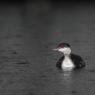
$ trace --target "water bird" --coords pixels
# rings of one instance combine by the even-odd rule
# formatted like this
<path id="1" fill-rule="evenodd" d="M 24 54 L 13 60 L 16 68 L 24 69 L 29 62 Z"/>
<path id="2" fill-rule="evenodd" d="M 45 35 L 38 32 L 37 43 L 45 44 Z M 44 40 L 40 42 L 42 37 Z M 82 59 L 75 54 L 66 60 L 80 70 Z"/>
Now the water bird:
<path id="1" fill-rule="evenodd" d="M 66 43 L 61 43 L 57 46 L 58 47 L 52 50 L 57 51 L 63 53 L 63 56 L 60 58 L 59 59 L 57 62 L 56 67 L 58 67 L 58 68 L 66 71 L 70 70 L 69 71 L 76 69 L 79 69 L 85 67 L 86 65 L 84 61 L 81 56 L 74 54 L 71 52 L 71 48 L 70 44 Z"/>

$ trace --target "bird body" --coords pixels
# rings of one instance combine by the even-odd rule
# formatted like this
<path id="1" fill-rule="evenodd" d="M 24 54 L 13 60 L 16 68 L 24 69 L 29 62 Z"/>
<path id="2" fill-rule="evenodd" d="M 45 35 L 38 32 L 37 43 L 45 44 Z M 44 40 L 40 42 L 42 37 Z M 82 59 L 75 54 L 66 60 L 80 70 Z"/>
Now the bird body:
<path id="1" fill-rule="evenodd" d="M 78 69 L 84 67 L 85 67 L 85 63 L 81 57 L 79 55 L 71 54 L 69 58 L 70 58 L 71 62 L 72 64 L 73 62 L 73 67 L 71 64 L 70 66 L 74 68 L 72 69 Z M 64 63 L 64 57 L 65 59 L 64 54 L 57 62 L 56 67 L 60 68 L 61 69 L 65 69 L 61 67 L 63 66 L 61 65 L 65 66 L 63 65 Z"/>
<path id="2" fill-rule="evenodd" d="M 70 70 L 77 69 L 85 67 L 85 63 L 83 59 L 82 60 L 81 56 L 71 53 L 71 49 L 69 44 L 65 43 L 61 43 L 61 45 L 60 43 L 56 49 L 54 49 L 52 50 L 58 51 L 62 53 L 63 53 L 63 55 L 57 62 L 56 66 L 61 69 L 64 70 Z"/>

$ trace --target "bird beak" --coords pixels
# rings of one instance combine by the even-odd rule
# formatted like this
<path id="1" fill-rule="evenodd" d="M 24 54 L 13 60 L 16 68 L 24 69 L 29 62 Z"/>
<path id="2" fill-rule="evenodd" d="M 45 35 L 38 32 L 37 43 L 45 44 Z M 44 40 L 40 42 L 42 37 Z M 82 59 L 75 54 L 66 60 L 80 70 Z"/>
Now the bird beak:
<path id="1" fill-rule="evenodd" d="M 58 48 L 54 48 L 56 49 L 51 49 L 54 51 L 58 51 Z"/>

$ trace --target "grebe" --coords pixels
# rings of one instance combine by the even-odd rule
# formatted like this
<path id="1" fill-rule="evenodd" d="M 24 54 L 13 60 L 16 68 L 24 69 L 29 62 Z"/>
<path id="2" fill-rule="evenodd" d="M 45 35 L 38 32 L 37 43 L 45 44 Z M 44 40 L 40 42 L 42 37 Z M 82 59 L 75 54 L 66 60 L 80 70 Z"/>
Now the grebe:
<path id="1" fill-rule="evenodd" d="M 85 67 L 85 63 L 83 59 L 78 55 L 71 53 L 71 46 L 67 43 L 61 43 L 57 46 L 57 48 L 52 50 L 57 51 L 58 51 L 62 53 L 63 53 L 63 55 L 57 62 L 56 66 L 61 69 L 66 70 L 70 70 L 77 69 Z"/>

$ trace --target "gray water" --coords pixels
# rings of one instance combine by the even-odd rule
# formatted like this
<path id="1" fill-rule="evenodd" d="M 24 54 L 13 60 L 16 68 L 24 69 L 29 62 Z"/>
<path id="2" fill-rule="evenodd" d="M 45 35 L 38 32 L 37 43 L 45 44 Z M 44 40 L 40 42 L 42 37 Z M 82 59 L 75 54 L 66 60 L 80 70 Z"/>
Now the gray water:
<path id="1" fill-rule="evenodd" d="M 45 2 L 24 2 L 26 3 L 12 4 L 1 4 L 0 9 L 0 95 L 94 95 L 95 91 L 95 8 L 94 4 L 84 3 L 79 3 L 71 4 Z M 83 69 L 77 71 L 69 72 L 65 72 L 61 71 L 56 68 L 56 63 L 57 61 L 62 55 L 56 52 L 52 51 L 52 49 L 56 47 L 60 42 L 65 42 L 69 43 L 72 47 L 72 52 L 80 55 L 84 59 L 86 63 L 86 67 Z"/>

